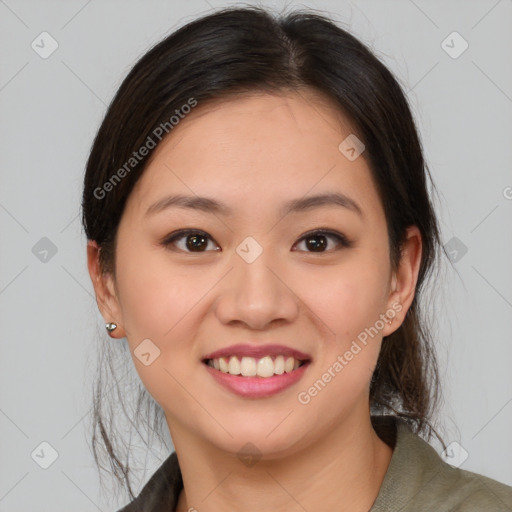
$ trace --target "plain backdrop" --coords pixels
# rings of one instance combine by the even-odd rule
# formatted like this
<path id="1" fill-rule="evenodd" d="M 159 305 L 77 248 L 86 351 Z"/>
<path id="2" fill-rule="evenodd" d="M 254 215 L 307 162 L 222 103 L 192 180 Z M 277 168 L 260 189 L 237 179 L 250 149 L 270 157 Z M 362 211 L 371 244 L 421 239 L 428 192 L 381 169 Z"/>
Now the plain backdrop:
<path id="1" fill-rule="evenodd" d="M 213 0 L 167 1 L 44 1 L 0 0 L 0 176 L 0 337 L 0 512 L 117 510 L 128 498 L 101 495 L 89 445 L 90 392 L 97 335 L 106 336 L 86 267 L 86 241 L 81 229 L 79 213 L 83 172 L 90 145 L 112 96 L 135 61 L 153 44 L 194 17 L 233 3 Z M 369 0 L 353 2 L 333 1 L 287 2 L 287 8 L 306 7 L 317 9 L 348 27 L 377 53 L 404 85 L 420 130 L 425 154 L 442 199 L 437 206 L 441 219 L 442 237 L 453 258 L 453 268 L 434 285 L 440 297 L 434 304 L 439 330 L 436 338 L 445 400 L 441 413 L 442 432 L 462 467 L 512 485 L 512 268 L 512 170 L 512 4 L 510 0 L 449 1 Z M 169 453 L 157 452 L 144 460 L 138 490 Z M 280 12 L 285 3 L 262 2 Z"/>

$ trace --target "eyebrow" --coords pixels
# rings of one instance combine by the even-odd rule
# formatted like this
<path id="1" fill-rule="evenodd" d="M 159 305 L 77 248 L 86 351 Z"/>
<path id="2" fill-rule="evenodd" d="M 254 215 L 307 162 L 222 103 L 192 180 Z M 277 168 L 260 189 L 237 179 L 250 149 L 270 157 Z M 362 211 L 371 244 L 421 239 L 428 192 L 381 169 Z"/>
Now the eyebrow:
<path id="1" fill-rule="evenodd" d="M 214 199 L 202 196 L 190 196 L 179 194 L 165 197 L 152 204 L 147 210 L 145 216 L 151 215 L 173 207 L 201 211 L 206 213 L 224 215 L 222 216 L 231 217 L 235 214 L 231 207 Z M 299 213 L 326 206 L 338 206 L 349 210 L 363 217 L 363 212 L 360 206 L 351 198 L 341 193 L 326 193 L 317 195 L 290 200 L 283 204 L 280 210 L 281 217 L 291 213 Z"/>

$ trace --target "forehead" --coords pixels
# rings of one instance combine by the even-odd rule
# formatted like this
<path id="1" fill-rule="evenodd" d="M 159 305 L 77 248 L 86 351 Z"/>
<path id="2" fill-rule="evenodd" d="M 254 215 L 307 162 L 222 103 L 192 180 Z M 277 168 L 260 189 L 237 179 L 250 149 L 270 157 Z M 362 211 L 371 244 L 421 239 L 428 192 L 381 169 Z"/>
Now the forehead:
<path id="1" fill-rule="evenodd" d="M 235 145 L 238 140 L 266 143 L 273 146 L 277 143 L 287 145 L 295 144 L 298 138 L 310 138 L 312 143 L 320 143 L 324 145 L 338 145 L 340 134 L 354 132 L 351 124 L 334 102 L 319 93 L 304 89 L 304 90 L 270 94 L 261 92 L 241 93 L 220 99 L 211 99 L 197 105 L 189 114 L 182 117 L 164 142 L 157 147 L 154 157 L 158 157 L 161 153 L 172 150 L 198 136 L 204 140 Z"/>
<path id="2" fill-rule="evenodd" d="M 184 116 L 155 150 L 133 193 L 138 197 L 137 203 L 143 208 L 167 192 L 203 195 L 220 198 L 226 203 L 260 207 L 264 200 L 267 204 L 310 194 L 330 191 L 338 191 L 349 195 L 366 209 L 374 209 L 379 215 L 378 198 L 364 153 L 357 159 L 350 161 L 340 149 L 340 143 L 353 133 L 349 122 L 328 98 L 305 91 L 282 94 L 257 93 L 199 104 L 188 114 Z"/>

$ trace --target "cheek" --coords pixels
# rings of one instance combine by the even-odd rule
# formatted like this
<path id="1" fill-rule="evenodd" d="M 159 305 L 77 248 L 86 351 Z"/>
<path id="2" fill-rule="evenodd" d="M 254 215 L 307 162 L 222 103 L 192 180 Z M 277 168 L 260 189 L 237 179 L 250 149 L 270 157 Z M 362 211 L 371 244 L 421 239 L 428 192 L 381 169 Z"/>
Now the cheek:
<path id="1" fill-rule="evenodd" d="M 386 308 L 387 254 L 373 247 L 373 250 L 359 250 L 338 267 L 325 268 L 315 274 L 313 281 L 308 280 L 303 289 L 305 301 L 321 321 L 317 322 L 328 327 L 325 331 L 324 345 L 316 372 L 307 385 L 313 385 L 316 381 L 322 390 L 315 399 L 314 408 L 321 410 L 331 404 L 333 421 L 337 413 L 333 412 L 352 407 L 366 392 L 377 361 L 381 345 L 381 331 L 384 325 L 378 317 Z"/>
<path id="2" fill-rule="evenodd" d="M 357 264 L 348 266 L 336 274 L 326 274 L 323 280 L 316 280 L 323 292 L 317 291 L 313 297 L 309 295 L 315 305 L 314 310 L 325 324 L 329 326 L 329 337 L 325 338 L 316 369 L 302 387 L 299 402 L 304 411 L 309 411 L 314 418 L 321 415 L 327 426 L 335 423 L 341 417 L 347 416 L 353 408 L 365 403 L 370 381 L 380 352 L 382 323 L 378 315 L 384 312 L 385 305 L 383 292 L 384 282 L 379 266 L 359 257 Z"/>
<path id="3" fill-rule="evenodd" d="M 116 263 L 116 271 L 124 325 L 127 331 L 127 338 L 135 367 L 144 385 L 156 400 L 160 403 L 167 395 L 180 396 L 182 389 L 171 376 L 177 377 L 180 383 L 185 384 L 191 377 L 189 373 L 190 368 L 199 363 L 199 356 L 190 342 L 194 337 L 200 322 L 199 316 L 204 314 L 204 302 L 200 302 L 216 282 L 219 276 L 198 272 L 197 267 L 181 267 L 178 272 L 175 266 L 171 265 L 163 252 L 152 249 L 132 251 L 120 244 L 119 257 Z M 144 358 L 139 359 L 138 354 L 150 352 L 151 365 L 144 365 Z"/>
<path id="4" fill-rule="evenodd" d="M 375 323 L 381 313 L 385 311 L 387 295 L 387 284 L 386 268 L 382 264 L 379 256 L 375 253 L 366 256 L 361 252 L 352 257 L 341 265 L 334 267 L 325 267 L 316 271 L 310 272 L 310 278 L 306 279 L 304 275 L 294 281 L 300 285 L 294 289 L 310 310 L 314 312 L 318 322 L 325 328 L 326 340 L 345 341 L 357 336 L 361 331 Z"/>
<path id="5" fill-rule="evenodd" d="M 129 333 L 128 338 L 131 344 L 145 338 L 153 338 L 163 340 L 168 337 L 172 337 L 176 327 L 206 292 L 211 285 L 204 279 L 197 276 L 197 272 L 190 268 L 188 272 L 177 272 L 169 262 L 162 251 L 153 249 L 119 252 L 120 256 L 117 263 L 117 270 L 119 294 L 122 299 L 121 305 L 124 322 Z"/>
<path id="6" fill-rule="evenodd" d="M 120 250 L 116 271 L 124 324 L 134 366 L 145 388 L 160 405 L 167 406 L 170 399 L 181 404 L 185 412 L 189 405 L 187 396 L 182 387 L 189 389 L 191 385 L 189 371 L 193 357 L 188 341 L 193 335 L 188 319 L 193 317 L 195 305 L 211 285 L 198 278 L 195 283 L 182 273 L 176 273 L 159 251 L 142 250 L 130 251 L 125 246 L 124 251 Z M 188 410 L 191 416 L 198 411 Z"/>

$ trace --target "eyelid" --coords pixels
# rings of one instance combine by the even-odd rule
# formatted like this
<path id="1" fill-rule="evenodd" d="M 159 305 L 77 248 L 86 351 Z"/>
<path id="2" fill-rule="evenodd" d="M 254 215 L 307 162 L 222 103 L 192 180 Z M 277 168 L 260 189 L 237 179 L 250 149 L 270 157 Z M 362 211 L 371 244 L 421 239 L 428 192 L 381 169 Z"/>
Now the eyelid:
<path id="1" fill-rule="evenodd" d="M 318 228 L 310 231 L 302 235 L 298 240 L 298 242 L 306 238 L 314 236 L 319 236 L 323 235 L 339 239 L 341 244 L 346 247 L 351 247 L 352 243 L 343 233 L 327 228 Z"/>
<path id="2" fill-rule="evenodd" d="M 199 229 L 186 228 L 174 232 L 167 236 L 161 241 L 161 245 L 165 247 L 172 245 L 174 241 L 184 237 L 191 234 L 197 234 L 203 236 L 218 245 L 213 238 L 213 237 L 204 231 Z M 195 253 L 192 251 L 180 251 L 192 254 L 201 254 L 201 251 Z M 210 251 L 202 251 L 205 252 L 212 252 Z M 176 250 L 179 251 L 179 249 Z"/>

